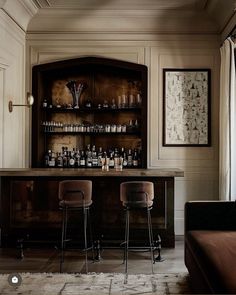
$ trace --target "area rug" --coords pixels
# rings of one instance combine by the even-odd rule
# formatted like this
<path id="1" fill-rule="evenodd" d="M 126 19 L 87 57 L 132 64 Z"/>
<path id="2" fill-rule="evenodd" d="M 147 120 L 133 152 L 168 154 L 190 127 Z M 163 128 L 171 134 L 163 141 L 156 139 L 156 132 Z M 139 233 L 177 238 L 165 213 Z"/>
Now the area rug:
<path id="1" fill-rule="evenodd" d="M 188 282 L 188 276 L 186 273 L 182 274 L 156 274 L 150 275 L 138 274 L 136 275 L 132 274 L 128 275 L 127 280 L 124 274 L 103 273 L 78 274 L 30 273 L 20 274 L 21 281 L 19 286 L 11 286 L 8 281 L 9 275 L 5 274 L 0 276 L 0 294 L 5 295 L 10 295 L 14 294 L 19 295 L 85 295 L 98 295 L 102 294 L 119 295 L 123 295 L 134 294 L 138 295 L 145 294 L 159 295 L 170 294 L 191 294 Z"/>

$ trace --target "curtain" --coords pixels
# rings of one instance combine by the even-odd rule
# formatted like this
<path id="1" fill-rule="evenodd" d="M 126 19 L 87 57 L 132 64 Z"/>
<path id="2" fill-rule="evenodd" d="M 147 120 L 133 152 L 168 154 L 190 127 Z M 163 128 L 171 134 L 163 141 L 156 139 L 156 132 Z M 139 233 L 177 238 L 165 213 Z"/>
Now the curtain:
<path id="1" fill-rule="evenodd" d="M 224 41 L 224 42 L 220 50 L 221 56 L 220 83 L 220 119 L 219 158 L 219 194 L 220 200 L 236 200 L 236 99 L 235 62 L 235 55 L 234 50 L 235 46 L 233 41 L 229 38 Z"/>

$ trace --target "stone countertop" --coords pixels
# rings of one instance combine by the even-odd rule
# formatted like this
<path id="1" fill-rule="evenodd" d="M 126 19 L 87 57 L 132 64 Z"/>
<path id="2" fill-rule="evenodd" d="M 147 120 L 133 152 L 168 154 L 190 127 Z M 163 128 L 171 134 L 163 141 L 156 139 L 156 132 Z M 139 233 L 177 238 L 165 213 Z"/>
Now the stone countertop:
<path id="1" fill-rule="evenodd" d="M 113 167 L 108 171 L 104 171 L 100 168 L 68 168 L 2 168 L 0 171 L 0 176 L 19 177 L 71 177 L 82 176 L 91 177 L 184 177 L 184 171 L 180 169 L 176 168 L 166 168 L 144 169 L 124 169 L 121 171 L 116 171 Z"/>

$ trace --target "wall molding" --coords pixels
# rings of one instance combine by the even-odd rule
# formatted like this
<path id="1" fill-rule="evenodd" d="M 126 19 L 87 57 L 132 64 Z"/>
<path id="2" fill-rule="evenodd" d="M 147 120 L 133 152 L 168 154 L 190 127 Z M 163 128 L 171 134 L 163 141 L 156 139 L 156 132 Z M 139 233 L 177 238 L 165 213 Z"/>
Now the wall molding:
<path id="1" fill-rule="evenodd" d="M 10 36 L 16 40 L 24 46 L 25 46 L 25 41 L 26 35 L 24 31 L 17 26 L 15 22 L 10 18 L 8 14 L 7 14 L 2 10 L 0 8 L 0 29 L 4 30 L 7 36 L 9 35 Z M 3 44 L 0 45 L 3 46 Z"/>
<path id="2" fill-rule="evenodd" d="M 4 156 L 3 152 L 4 148 L 4 97 L 5 93 L 4 89 L 5 81 L 5 71 L 6 67 L 5 63 L 4 65 L 0 63 L 0 106 L 1 104 L 0 113 L 0 167 L 3 167 L 3 162 Z"/>

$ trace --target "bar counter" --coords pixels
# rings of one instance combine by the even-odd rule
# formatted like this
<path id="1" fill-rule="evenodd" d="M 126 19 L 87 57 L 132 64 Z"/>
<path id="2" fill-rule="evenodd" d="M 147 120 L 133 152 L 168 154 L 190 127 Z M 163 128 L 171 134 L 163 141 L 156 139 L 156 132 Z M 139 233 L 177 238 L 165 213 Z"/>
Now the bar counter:
<path id="1" fill-rule="evenodd" d="M 3 169 L 0 169 L 0 176 L 17 176 L 43 177 L 57 177 L 70 176 L 74 177 L 78 176 L 95 177 L 184 177 L 184 172 L 180 169 L 163 168 L 149 169 L 124 169 L 121 171 L 116 171 L 113 167 L 108 171 L 102 171 L 101 169 L 93 168 L 80 168 L 76 169 L 72 168 L 15 168 L 13 169 L 7 168 Z"/>
<path id="2" fill-rule="evenodd" d="M 1 237 L 1 245 L 15 245 L 16 241 L 28 239 L 35 240 L 53 241 L 54 245 L 59 245 L 61 224 L 61 214 L 58 204 L 58 185 L 60 180 L 77 179 L 87 179 L 92 180 L 92 188 L 93 192 L 92 196 L 93 202 L 91 214 L 93 219 L 94 238 L 101 241 L 102 245 L 107 246 L 117 246 L 123 241 L 125 224 L 124 217 L 124 209 L 121 204 L 119 192 L 121 182 L 138 180 L 143 181 L 153 181 L 155 195 L 152 211 L 151 209 L 154 239 L 158 239 L 160 234 L 162 241 L 162 246 L 167 247 L 174 247 L 175 243 L 174 228 L 174 177 L 184 177 L 184 173 L 181 169 L 160 168 L 153 169 L 123 169 L 123 171 L 117 171 L 113 168 L 106 172 L 96 168 L 79 169 L 42 168 L 0 169 L 0 181 L 1 201 L 0 205 Z M 132 233 L 134 240 L 147 241 L 146 215 L 141 212 L 134 212 L 131 220 Z M 78 230 L 78 225 L 82 227 L 81 221 L 78 220 L 78 216 L 71 216 L 72 229 Z"/>

